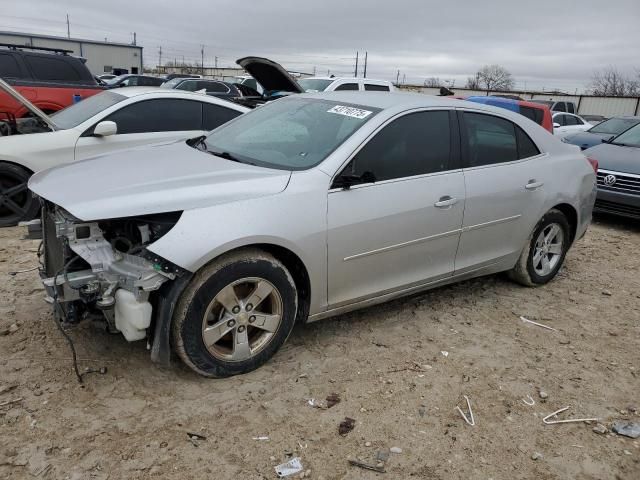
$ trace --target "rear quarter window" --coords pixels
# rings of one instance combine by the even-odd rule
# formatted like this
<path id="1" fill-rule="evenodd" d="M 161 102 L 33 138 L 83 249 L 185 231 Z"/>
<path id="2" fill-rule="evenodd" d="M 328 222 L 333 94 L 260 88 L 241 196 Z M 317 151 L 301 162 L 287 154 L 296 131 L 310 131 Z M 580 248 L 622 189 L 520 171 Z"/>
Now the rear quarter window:
<path id="1" fill-rule="evenodd" d="M 66 59 L 62 57 L 57 59 L 55 56 L 48 57 L 25 55 L 24 59 L 26 63 L 36 79 L 42 80 L 61 81 L 78 81 L 82 79 L 81 73 Z"/>

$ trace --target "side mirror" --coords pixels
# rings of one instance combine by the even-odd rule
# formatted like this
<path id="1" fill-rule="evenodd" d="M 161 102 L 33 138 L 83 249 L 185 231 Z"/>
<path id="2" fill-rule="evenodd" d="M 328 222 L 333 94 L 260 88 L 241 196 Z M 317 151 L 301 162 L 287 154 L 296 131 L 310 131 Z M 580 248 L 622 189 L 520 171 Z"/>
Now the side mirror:
<path id="1" fill-rule="evenodd" d="M 553 125 L 554 128 L 558 128 L 562 126 L 558 123 L 554 122 Z"/>
<path id="2" fill-rule="evenodd" d="M 100 121 L 95 127 L 93 133 L 94 136 L 102 137 L 106 137 L 111 136 L 117 134 L 117 124 L 112 121 Z"/>

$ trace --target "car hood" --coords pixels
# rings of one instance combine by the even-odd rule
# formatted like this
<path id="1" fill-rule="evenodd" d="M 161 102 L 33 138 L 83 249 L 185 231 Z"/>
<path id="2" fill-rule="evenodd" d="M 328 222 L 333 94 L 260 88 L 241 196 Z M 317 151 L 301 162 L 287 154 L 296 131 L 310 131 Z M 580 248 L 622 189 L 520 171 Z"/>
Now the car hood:
<path id="1" fill-rule="evenodd" d="M 53 120 L 41 110 L 8 84 L 4 80 L 0 79 L 0 90 L 6 93 L 19 103 L 29 110 L 31 114 L 40 119 L 53 130 L 57 130 L 58 128 Z"/>
<path id="2" fill-rule="evenodd" d="M 609 170 L 619 172 L 635 174 L 640 174 L 640 148 L 636 147 L 628 147 L 605 143 L 591 148 L 582 152 L 586 155 L 597 160 L 599 167 L 604 170 Z"/>
<path id="3" fill-rule="evenodd" d="M 279 64 L 271 60 L 260 57 L 245 57 L 237 60 L 236 63 L 244 69 L 259 82 L 266 91 L 281 91 L 297 93 L 304 93 L 304 90 L 288 72 Z"/>
<path id="4" fill-rule="evenodd" d="M 285 189 L 290 178 L 291 172 L 260 167 L 230 161 L 190 147 L 184 141 L 140 148 L 97 157 L 43 171 L 32 176 L 28 187 L 39 196 L 62 207 L 82 221 L 97 220 L 194 209 L 251 198 L 277 194 Z"/>
<path id="5" fill-rule="evenodd" d="M 584 132 L 569 134 L 564 137 L 563 141 L 579 146 L 584 149 L 601 144 L 603 140 L 606 140 L 615 136 L 611 134 Z"/>

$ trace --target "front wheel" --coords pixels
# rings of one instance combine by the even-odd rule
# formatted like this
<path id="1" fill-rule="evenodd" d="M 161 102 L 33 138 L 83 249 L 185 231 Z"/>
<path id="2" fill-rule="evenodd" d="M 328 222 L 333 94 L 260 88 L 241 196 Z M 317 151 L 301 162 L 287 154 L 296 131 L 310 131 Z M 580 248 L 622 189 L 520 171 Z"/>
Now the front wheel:
<path id="1" fill-rule="evenodd" d="M 0 162 L 0 227 L 5 227 L 17 225 L 21 221 L 30 220 L 36 217 L 40 207 L 39 203 L 27 187 L 27 183 L 31 175 L 26 169 L 10 163 Z"/>
<path id="2" fill-rule="evenodd" d="M 563 263 L 570 244 L 570 227 L 565 215 L 558 210 L 552 209 L 543 216 L 536 226 L 514 269 L 509 272 L 510 278 L 526 286 L 538 286 L 546 284 L 554 278 L 560 269 Z"/>
<path id="3" fill-rule="evenodd" d="M 297 290 L 293 279 L 282 263 L 272 256 L 260 250 L 247 249 L 221 257 L 198 272 L 181 297 L 173 321 L 173 343 L 175 351 L 190 368 L 202 375 L 212 377 L 225 377 L 248 372 L 264 364 L 284 344 L 294 325 L 297 311 Z"/>

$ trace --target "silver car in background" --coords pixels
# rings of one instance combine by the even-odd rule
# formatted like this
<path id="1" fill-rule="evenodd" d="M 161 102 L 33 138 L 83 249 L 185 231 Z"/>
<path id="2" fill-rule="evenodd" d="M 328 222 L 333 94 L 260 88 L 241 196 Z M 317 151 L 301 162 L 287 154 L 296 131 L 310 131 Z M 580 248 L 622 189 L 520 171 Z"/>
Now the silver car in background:
<path id="1" fill-rule="evenodd" d="M 555 277 L 571 245 L 584 234 L 591 219 L 596 189 L 594 168 L 575 146 L 564 144 L 524 116 L 506 110 L 457 100 L 402 93 L 335 92 L 285 97 L 242 116 L 200 138 L 119 153 L 37 173 L 28 186 L 43 199 L 44 263 L 42 279 L 60 320 L 71 323 L 97 313 L 130 341 L 149 337 L 152 360 L 167 363 L 172 348 L 188 366 L 204 376 L 221 377 L 249 372 L 267 361 L 284 343 L 296 322 L 311 322 L 412 293 L 473 277 L 507 271 L 513 279 L 527 286 L 543 285 Z"/>

